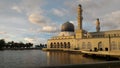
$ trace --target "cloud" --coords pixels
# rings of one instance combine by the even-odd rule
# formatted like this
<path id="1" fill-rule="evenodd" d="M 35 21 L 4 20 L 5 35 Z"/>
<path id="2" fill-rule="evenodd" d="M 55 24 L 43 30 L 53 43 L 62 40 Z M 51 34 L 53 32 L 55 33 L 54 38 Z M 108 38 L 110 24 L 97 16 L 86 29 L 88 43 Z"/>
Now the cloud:
<path id="1" fill-rule="evenodd" d="M 18 6 L 14 6 L 10 9 L 12 9 L 18 12 L 19 13 L 23 12 L 22 11 Z"/>
<path id="2" fill-rule="evenodd" d="M 19 9 L 27 15 L 31 14 L 32 13 L 38 12 L 42 12 L 41 7 L 47 4 L 47 2 L 46 1 L 38 0 L 32 1 L 34 0 L 21 0 L 20 2 L 16 2 L 18 3 L 13 6 L 17 6 L 13 8 L 16 10 L 18 10 Z"/>
<path id="3" fill-rule="evenodd" d="M 35 37 L 33 38 L 28 37 L 24 38 L 25 41 L 35 44 L 46 43 L 47 42 L 46 38 L 39 38 Z"/>
<path id="4" fill-rule="evenodd" d="M 5 0 L 7 1 L 2 0 L 2 2 L 0 4 L 0 8 L 3 9 L 2 11 L 6 10 L 4 11 L 7 11 L 12 12 L 13 10 L 19 13 L 23 12 L 21 13 L 27 15 L 28 15 L 32 13 L 38 12 L 42 12 L 43 8 L 41 11 L 41 7 L 47 4 L 47 2 L 46 1 L 38 0 L 32 1 L 34 0 L 20 0 L 16 1 L 12 0 L 11 1 Z M 9 10 L 12 9 L 12 11 Z"/>
<path id="5" fill-rule="evenodd" d="M 24 38 L 25 41 L 33 43 L 35 42 L 35 39 L 31 38 L 26 38 L 28 37 Z"/>
<path id="6" fill-rule="evenodd" d="M 42 32 L 51 32 L 49 33 L 54 32 L 58 32 L 58 29 L 54 26 L 45 26 L 42 28 Z"/>
<path id="7" fill-rule="evenodd" d="M 0 30 L 0 34 L 7 34 L 7 32 L 1 31 Z"/>
<path id="8" fill-rule="evenodd" d="M 63 9 L 59 9 L 53 8 L 55 9 L 52 9 L 53 14 L 57 16 L 62 17 L 68 14 L 68 11 L 66 9 L 62 8 Z"/>
<path id="9" fill-rule="evenodd" d="M 38 24 L 41 26 L 45 26 L 49 21 L 50 23 L 50 20 L 48 18 L 41 14 L 37 13 L 31 13 L 33 14 L 29 15 L 29 20 L 31 23 Z"/>
<path id="10" fill-rule="evenodd" d="M 104 16 L 102 21 L 101 22 L 101 26 L 106 29 L 109 30 L 110 29 L 114 29 L 112 30 L 116 29 L 120 29 L 119 25 L 120 23 L 120 10 L 116 11 L 115 11 L 111 13 L 107 14 Z"/>
<path id="11" fill-rule="evenodd" d="M 75 0 L 77 1 L 70 0 L 68 1 L 66 0 L 64 4 L 70 9 L 68 10 L 72 9 L 71 12 L 72 15 L 75 14 L 74 18 L 75 17 L 77 16 L 77 9 L 76 11 L 77 7 L 75 7 L 79 4 L 82 4 L 83 12 L 83 23 L 87 23 L 83 26 L 85 26 L 85 30 L 87 26 L 87 29 L 93 27 L 95 27 L 94 22 L 95 20 L 96 22 L 96 18 L 100 18 L 101 24 L 102 31 L 103 30 L 116 29 L 120 29 L 118 25 L 119 25 L 119 14 L 120 16 L 119 11 L 120 7 L 118 7 L 119 5 L 120 0 L 109 0 L 109 2 L 106 0 L 97 0 L 99 1 L 93 0 Z M 94 28 L 88 30 L 92 31 L 96 30 L 94 29 L 96 28 L 92 29 Z M 113 24 L 114 22 L 114 26 Z"/>
<path id="12" fill-rule="evenodd" d="M 49 33 L 54 32 L 58 32 L 59 28 L 58 24 L 55 23 L 50 19 L 43 15 L 39 13 L 34 13 L 29 16 L 29 21 L 34 24 L 41 26 L 41 28 L 37 31 L 42 32 L 48 32 Z"/>
<path id="13" fill-rule="evenodd" d="M 22 41 L 24 37 L 26 41 L 31 41 L 35 43 L 42 42 L 44 42 L 45 40 L 46 39 L 51 36 L 54 36 L 54 34 L 59 32 L 61 27 L 60 24 L 62 24 L 62 23 L 70 20 L 76 27 L 77 25 L 77 8 L 78 4 L 82 4 L 83 12 L 83 28 L 89 31 L 93 31 L 95 30 L 95 26 L 94 21 L 96 21 L 96 18 L 100 18 L 101 26 L 101 27 L 103 30 L 116 29 L 120 29 L 119 25 L 120 23 L 120 16 L 119 18 L 120 12 L 120 7 L 117 6 L 120 6 L 120 0 L 81 0 L 64 0 L 58 1 L 50 0 L 1 0 L 0 4 L 0 8 L 2 9 L 0 12 L 1 16 L 0 17 L 0 32 L 1 38 L 8 36 L 6 35 L 10 36 L 9 40 L 15 40 L 15 41 L 19 40 Z M 38 36 L 38 34 L 44 36 L 45 38 L 40 38 L 40 36 Z M 4 33 L 7 32 L 7 34 Z M 47 35 L 50 34 L 52 35 Z M 42 40 L 44 39 L 44 41 Z M 55 2 L 52 2 L 53 1 Z"/>

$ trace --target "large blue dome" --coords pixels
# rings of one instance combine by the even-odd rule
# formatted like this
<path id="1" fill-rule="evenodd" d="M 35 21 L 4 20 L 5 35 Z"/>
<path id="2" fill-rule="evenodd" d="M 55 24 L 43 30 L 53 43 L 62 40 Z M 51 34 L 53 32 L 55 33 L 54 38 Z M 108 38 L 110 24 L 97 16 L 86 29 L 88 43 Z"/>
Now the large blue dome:
<path id="1" fill-rule="evenodd" d="M 64 22 L 66 23 L 62 24 L 61 29 L 62 32 L 66 31 L 69 32 L 74 32 L 74 25 L 68 21 L 69 22 Z"/>

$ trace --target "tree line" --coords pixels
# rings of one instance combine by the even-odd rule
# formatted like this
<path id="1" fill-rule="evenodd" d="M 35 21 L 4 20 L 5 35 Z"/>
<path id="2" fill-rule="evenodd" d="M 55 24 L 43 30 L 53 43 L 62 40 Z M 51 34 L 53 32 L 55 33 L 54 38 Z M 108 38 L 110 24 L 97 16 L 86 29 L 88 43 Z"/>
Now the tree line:
<path id="1" fill-rule="evenodd" d="M 47 48 L 47 44 L 38 44 L 40 45 L 35 45 L 35 48 Z"/>
<path id="2" fill-rule="evenodd" d="M 0 39 L 0 49 L 9 48 L 29 48 L 33 47 L 33 43 L 29 43 L 17 42 L 12 41 L 8 42 L 4 42 L 6 41 L 4 39 Z"/>

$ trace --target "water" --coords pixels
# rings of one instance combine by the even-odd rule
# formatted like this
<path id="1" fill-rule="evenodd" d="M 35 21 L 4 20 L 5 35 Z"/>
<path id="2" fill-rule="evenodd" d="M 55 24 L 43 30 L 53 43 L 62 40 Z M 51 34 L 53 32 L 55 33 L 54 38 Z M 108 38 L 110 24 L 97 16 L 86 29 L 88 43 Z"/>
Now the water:
<path id="1" fill-rule="evenodd" d="M 0 51 L 0 68 L 29 68 L 33 67 L 34 68 L 34 67 L 49 66 L 65 65 L 68 64 L 75 64 L 90 63 L 103 62 L 106 60 L 94 59 L 90 58 L 86 58 L 79 54 L 75 54 L 66 52 L 55 51 L 52 51 L 48 52 L 50 51 L 45 52 L 40 50 L 3 50 L 5 51 Z"/>

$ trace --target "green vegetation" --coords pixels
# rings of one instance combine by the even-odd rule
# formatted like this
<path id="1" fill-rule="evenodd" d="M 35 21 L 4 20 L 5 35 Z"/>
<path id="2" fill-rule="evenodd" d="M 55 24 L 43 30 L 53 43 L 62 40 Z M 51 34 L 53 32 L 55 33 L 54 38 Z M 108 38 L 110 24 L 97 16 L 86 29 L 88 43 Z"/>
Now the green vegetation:
<path id="1" fill-rule="evenodd" d="M 46 48 L 47 48 L 47 44 L 41 44 L 39 45 L 35 45 L 35 48 L 41 48 L 39 49 Z"/>
<path id="2" fill-rule="evenodd" d="M 1 39 L 0 42 L 0 49 L 2 49 L 6 44 L 4 39 Z"/>
<path id="3" fill-rule="evenodd" d="M 0 39 L 0 49 L 11 48 L 30 48 L 34 45 L 31 43 L 27 43 L 19 42 L 20 43 L 16 42 L 13 41 L 9 42 L 6 43 L 4 39 Z"/>

